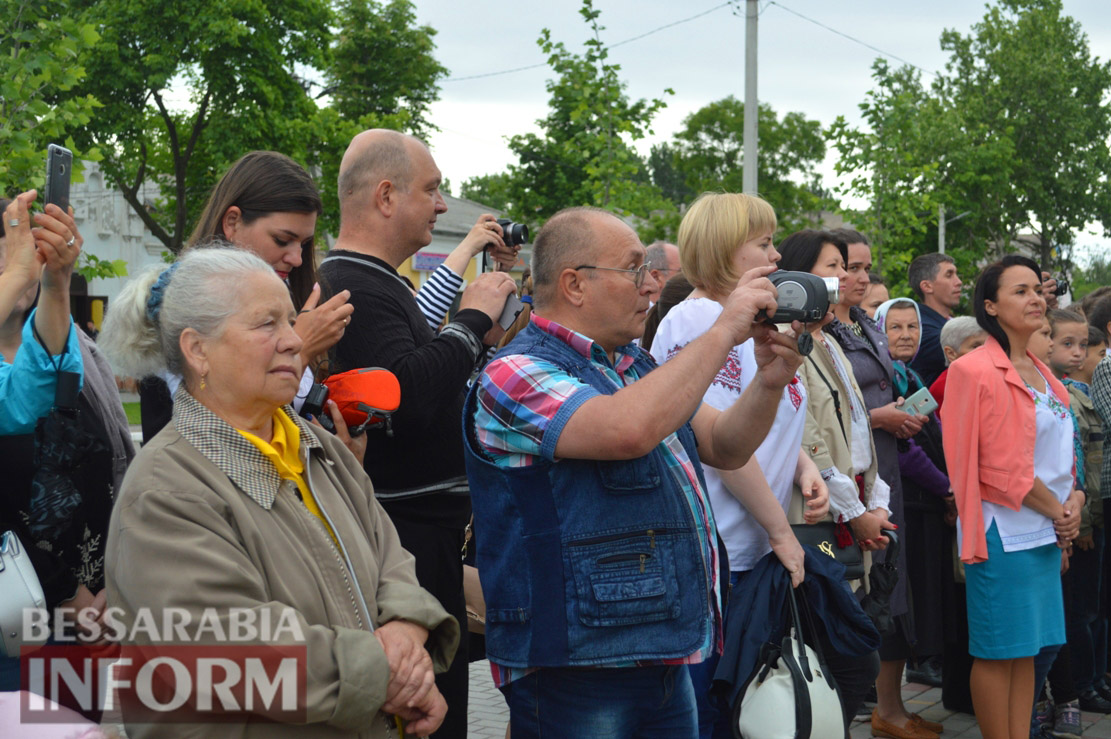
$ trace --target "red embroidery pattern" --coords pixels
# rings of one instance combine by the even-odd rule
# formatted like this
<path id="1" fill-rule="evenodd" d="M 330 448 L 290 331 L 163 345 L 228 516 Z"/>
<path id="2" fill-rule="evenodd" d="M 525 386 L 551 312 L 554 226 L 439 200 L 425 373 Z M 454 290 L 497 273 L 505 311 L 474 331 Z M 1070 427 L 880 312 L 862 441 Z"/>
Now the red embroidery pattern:
<path id="1" fill-rule="evenodd" d="M 791 383 L 788 384 L 787 389 L 792 403 L 796 411 L 799 411 L 802 401 L 802 396 L 800 391 L 797 386 L 798 379 L 797 377 L 792 379 Z"/>
<path id="2" fill-rule="evenodd" d="M 714 378 L 713 383 L 737 393 L 741 393 L 742 366 L 738 355 L 736 349 L 731 349 L 722 368 Z"/>

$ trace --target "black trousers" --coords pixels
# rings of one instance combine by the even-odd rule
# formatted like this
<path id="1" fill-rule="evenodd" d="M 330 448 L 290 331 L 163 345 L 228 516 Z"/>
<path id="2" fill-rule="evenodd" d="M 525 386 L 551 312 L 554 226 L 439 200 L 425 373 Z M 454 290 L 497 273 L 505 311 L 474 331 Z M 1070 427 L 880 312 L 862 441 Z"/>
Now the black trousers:
<path id="1" fill-rule="evenodd" d="M 448 709 L 443 725 L 433 736 L 437 739 L 466 739 L 468 723 L 468 683 L 467 624 L 462 575 L 461 551 L 464 539 L 464 527 L 411 520 L 406 509 L 383 504 L 398 533 L 402 546 L 414 556 L 418 582 L 438 599 L 443 607 L 459 622 L 463 638 L 449 670 L 436 678 L 437 687 L 447 702 Z"/>

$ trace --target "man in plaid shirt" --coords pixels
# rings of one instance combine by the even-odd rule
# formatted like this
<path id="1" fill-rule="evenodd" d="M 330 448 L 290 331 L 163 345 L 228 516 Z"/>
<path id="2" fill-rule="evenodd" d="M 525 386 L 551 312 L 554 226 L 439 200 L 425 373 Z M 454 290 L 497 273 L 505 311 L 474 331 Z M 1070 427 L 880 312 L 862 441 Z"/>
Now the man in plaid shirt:
<path id="1" fill-rule="evenodd" d="M 465 442 L 477 531 L 478 559 L 487 606 L 487 649 L 496 681 L 509 700 L 513 738 L 605 736 L 697 737 L 695 699 L 685 665 L 699 662 L 720 649 L 722 562 L 699 459 L 726 470 L 744 465 L 770 428 L 782 393 L 801 362 L 794 339 L 755 319 L 760 310 L 774 313 L 776 294 L 764 267 L 743 275 L 714 326 L 660 368 L 632 342 L 640 336 L 654 283 L 638 235 L 617 217 L 599 210 L 578 208 L 559 212 L 540 230 L 533 247 L 534 314 L 530 325 L 489 363 L 471 390 L 464 409 Z M 720 412 L 700 401 L 732 348 L 755 335 L 759 376 L 730 409 Z"/>

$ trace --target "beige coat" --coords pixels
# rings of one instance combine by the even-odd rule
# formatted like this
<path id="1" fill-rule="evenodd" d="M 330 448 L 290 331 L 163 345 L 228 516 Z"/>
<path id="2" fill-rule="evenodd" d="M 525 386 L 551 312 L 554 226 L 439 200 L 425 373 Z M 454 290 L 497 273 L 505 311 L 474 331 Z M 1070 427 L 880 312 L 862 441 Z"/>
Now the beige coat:
<path id="1" fill-rule="evenodd" d="M 246 440 L 181 389 L 175 399 L 174 421 L 141 450 L 127 473 L 111 519 L 106 559 L 108 606 L 122 608 L 129 631 L 139 607 L 151 608 L 157 617 L 167 607 L 183 608 L 198 619 L 203 608 L 246 608 L 269 613 L 275 626 L 282 611 L 293 608 L 307 647 L 307 725 L 274 724 L 251 717 L 244 723 L 127 725 L 128 737 L 390 737 L 393 722 L 378 710 L 385 700 L 389 671 L 386 655 L 370 629 L 397 618 L 426 626 L 431 634 L 427 646 L 438 673 L 448 668 L 460 636 L 458 624 L 416 580 L 412 556 L 401 547 L 395 529 L 375 499 L 370 481 L 357 461 L 331 434 L 316 432 L 286 408 L 301 430 L 307 483 L 341 543 L 338 549 L 322 524 L 300 501 L 294 483 L 281 481 L 273 465 Z M 131 643 L 150 643 L 144 633 Z"/>
<path id="2" fill-rule="evenodd" d="M 851 470 L 852 458 L 850 443 L 852 436 L 848 400 L 862 404 L 862 393 L 851 372 L 851 365 L 836 341 L 828 339 L 829 349 L 837 353 L 848 373 L 852 388 L 845 386 L 826 349 L 816 339 L 812 352 L 800 368 L 799 376 L 807 391 L 807 413 L 802 446 L 821 471 L 833 467 L 846 474 Z M 877 474 L 877 458 L 871 433 L 868 441 L 872 445 L 871 464 L 864 474 L 864 488 L 865 500 L 870 501 Z M 797 488 L 791 504 L 790 519 L 792 523 L 802 523 L 801 493 Z M 839 394 L 842 417 L 839 421 L 833 397 L 819 371 Z"/>

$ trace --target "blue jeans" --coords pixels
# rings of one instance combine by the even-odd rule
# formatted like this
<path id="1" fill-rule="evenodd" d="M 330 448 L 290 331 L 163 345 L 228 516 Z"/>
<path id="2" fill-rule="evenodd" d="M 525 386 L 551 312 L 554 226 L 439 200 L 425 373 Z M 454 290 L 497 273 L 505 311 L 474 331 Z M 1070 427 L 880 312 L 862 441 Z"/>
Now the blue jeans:
<path id="1" fill-rule="evenodd" d="M 583 669 L 569 668 L 541 668 L 502 687 L 509 709 L 512 739 L 583 739 L 695 739 L 698 735 L 695 698 L 686 666 L 652 666 L 648 667 Z"/>
<path id="2" fill-rule="evenodd" d="M 1050 645 L 1042 648 L 1034 658 L 1035 677 L 1034 688 L 1034 698 L 1035 704 L 1032 708 L 1030 738 L 1034 739 L 1040 735 L 1039 727 L 1036 721 L 1036 705 L 1048 674 L 1062 645 Z"/>

